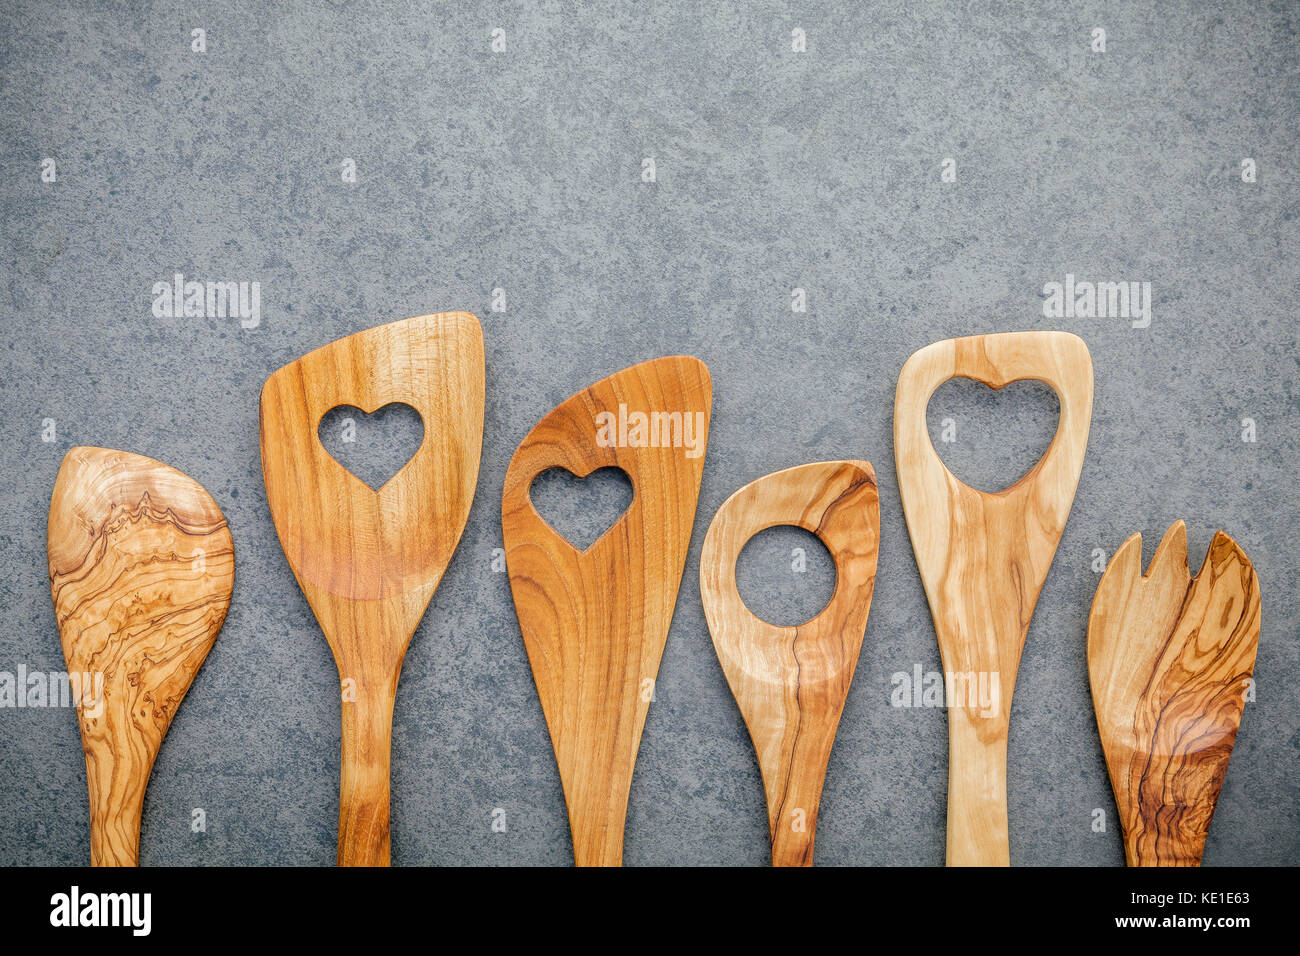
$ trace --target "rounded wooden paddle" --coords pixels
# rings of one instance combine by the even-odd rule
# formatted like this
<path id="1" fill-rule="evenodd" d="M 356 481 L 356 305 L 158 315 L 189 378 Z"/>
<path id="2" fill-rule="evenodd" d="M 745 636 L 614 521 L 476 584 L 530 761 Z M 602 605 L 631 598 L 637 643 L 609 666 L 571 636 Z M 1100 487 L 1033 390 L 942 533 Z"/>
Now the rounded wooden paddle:
<path id="1" fill-rule="evenodd" d="M 503 531 L 512 595 L 564 788 L 577 865 L 620 865 L 625 817 L 636 756 L 676 600 L 691 535 L 704 462 L 712 394 L 707 366 L 695 358 L 676 356 L 644 362 L 609 377 L 576 394 L 545 416 L 519 445 L 508 467 L 503 492 Z M 529 499 L 530 486 L 537 475 L 557 466 L 582 479 L 603 466 L 621 468 L 633 484 L 634 498 L 627 511 L 585 551 L 580 551 L 544 521 Z"/>
<path id="2" fill-rule="evenodd" d="M 755 747 L 766 794 L 773 866 L 811 866 L 820 800 L 829 757 L 861 647 L 874 587 L 879 535 L 879 499 L 873 467 L 864 461 L 830 461 L 795 467 L 764 476 L 734 492 L 716 513 L 705 539 L 700 566 L 701 596 L 714 645 Z M 835 592 L 824 610 L 799 626 L 775 626 L 758 618 L 747 608 L 737 589 L 734 566 L 746 542 L 760 531 L 780 525 L 794 525 L 817 535 L 833 557 L 837 572 Z"/>
<path id="3" fill-rule="evenodd" d="M 1254 567 L 1240 546 L 1223 532 L 1216 533 L 1199 574 L 1190 577 L 1184 521 L 1172 524 L 1156 551 L 1146 575 L 1142 575 L 1142 535 L 1134 533 L 1113 556 L 1099 584 L 1088 624 L 1088 663 L 1093 700 L 1130 866 L 1198 866 L 1236 737 L 1252 675 L 1260 631 L 1260 591 Z"/>
<path id="4" fill-rule="evenodd" d="M 1069 332 L 1041 331 L 982 335 L 936 342 L 912 354 L 902 369 L 896 390 L 895 451 L 900 491 L 909 533 L 934 620 L 947 681 L 950 743 L 947 855 L 949 865 L 1009 865 L 1006 789 L 1006 759 L 1012 695 L 1029 623 L 1068 516 L 1079 479 L 1089 431 L 1093 392 L 1093 369 L 1087 346 Z M 926 421 L 928 402 L 938 387 L 953 377 L 967 377 L 996 389 L 1027 378 L 1052 386 L 1060 401 L 1060 419 L 1051 446 L 1032 469 L 1011 486 L 995 494 L 978 491 L 958 480 L 944 465 L 929 438 Z"/>
<path id="5" fill-rule="evenodd" d="M 231 598 L 234 573 L 234 547 L 224 516 L 207 491 L 192 478 L 160 462 L 134 454 L 101 448 L 75 447 L 66 454 L 56 479 L 49 512 L 47 547 L 51 591 L 83 740 L 90 805 L 91 865 L 96 866 L 137 866 L 143 802 L 152 767 L 167 729 L 222 626 Z"/>
<path id="6" fill-rule="evenodd" d="M 338 861 L 340 865 L 388 865 L 391 727 L 396 690 L 405 652 L 463 532 L 475 490 L 480 455 L 484 408 L 484 361 L 481 329 L 474 315 L 458 312 L 417 317 L 373 328 L 329 344 L 274 372 L 263 387 L 260 410 L 262 463 L 269 507 L 286 557 L 332 648 L 343 688 L 341 786 Z M 377 491 L 335 461 L 322 445 L 317 432 L 322 415 L 338 405 L 352 405 L 369 414 L 390 403 L 408 403 L 424 420 L 424 441 L 411 459 Z"/>

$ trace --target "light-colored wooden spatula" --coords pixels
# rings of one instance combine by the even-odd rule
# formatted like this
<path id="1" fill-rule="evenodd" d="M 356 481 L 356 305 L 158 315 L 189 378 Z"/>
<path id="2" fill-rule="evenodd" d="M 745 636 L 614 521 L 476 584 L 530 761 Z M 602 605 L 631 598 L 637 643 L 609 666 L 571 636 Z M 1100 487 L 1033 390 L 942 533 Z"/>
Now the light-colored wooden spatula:
<path id="1" fill-rule="evenodd" d="M 708 369 L 697 359 L 679 356 L 656 359 L 628 368 L 576 394 L 545 416 L 518 447 L 508 468 L 503 491 L 503 530 L 508 573 L 520 626 L 554 748 L 567 803 L 577 865 L 619 865 L 633 769 L 681 579 L 692 529 L 704 461 L 712 394 Z M 530 501 L 529 490 L 535 476 L 556 466 L 582 478 L 603 467 L 621 468 L 633 484 L 634 498 L 628 510 L 585 551 L 580 552 L 542 519 Z"/>
<path id="2" fill-rule="evenodd" d="M 1185 523 L 1179 520 L 1168 529 L 1144 577 L 1141 570 L 1142 538 L 1133 534 L 1114 555 L 1099 583 L 1088 625 L 1088 661 L 1093 701 L 1123 833 L 1127 861 L 1130 866 L 1198 866 L 1237 733 L 1255 661 L 1260 629 L 1260 592 L 1255 570 L 1243 550 L 1224 532 L 1216 533 L 1198 576 L 1189 576 Z"/>
<path id="3" fill-rule="evenodd" d="M 949 700 L 950 764 L 948 804 L 947 855 L 949 865 L 1009 865 L 1006 789 L 1006 760 L 1012 693 L 1029 624 L 1068 517 L 1082 466 L 1090 424 L 1093 390 L 1092 362 L 1085 343 L 1074 334 L 1052 331 L 993 334 L 941 341 L 915 352 L 904 365 L 896 391 L 895 450 L 900 490 L 910 536 L 935 623 L 951 699 L 955 689 L 982 686 L 996 692 L 993 707 L 973 700 Z M 1060 419 L 1052 444 L 1036 465 L 1011 487 L 992 494 L 968 487 L 949 472 L 930 441 L 925 420 L 929 400 L 939 386 L 953 377 L 966 377 L 998 389 L 1021 379 L 1040 380 L 1055 389 L 1060 402 Z"/>
<path id="4" fill-rule="evenodd" d="M 764 476 L 736 491 L 718 510 L 707 533 L 701 558 L 700 581 L 703 604 L 716 651 L 754 743 L 765 788 L 774 866 L 812 866 L 819 806 L 827 765 L 862 643 L 874 586 L 879 536 L 879 499 L 873 467 L 864 461 L 830 461 L 799 466 Z M 737 591 L 735 567 L 744 544 L 758 532 L 780 525 L 798 526 L 818 536 L 833 557 L 837 572 L 836 589 L 825 610 L 799 626 L 775 626 L 753 615 Z"/>
<path id="5" fill-rule="evenodd" d="M 395 696 L 405 651 L 462 535 L 474 494 L 480 457 L 484 408 L 484 359 L 481 329 L 474 315 L 457 312 L 422 316 L 377 327 L 328 344 L 273 373 L 263 388 L 260 411 L 263 471 L 269 505 L 286 557 L 332 648 L 343 687 L 341 788 L 338 861 L 340 865 L 387 865 L 390 858 L 389 815 L 391 727 Z M 338 405 L 352 405 L 369 414 L 390 403 L 408 403 L 424 420 L 424 440 L 411 459 L 379 489 L 375 491 L 332 458 L 317 438 L 321 416 Z"/>
<path id="6" fill-rule="evenodd" d="M 223 514 L 206 490 L 190 477 L 162 463 L 138 455 L 102 448 L 76 447 L 67 452 L 57 477 L 50 506 L 47 543 L 51 589 L 70 681 L 75 694 L 86 762 L 90 805 L 91 861 L 92 866 L 137 866 L 141 819 L 146 786 L 164 735 L 222 626 L 231 598 L 234 574 L 233 543 Z"/>

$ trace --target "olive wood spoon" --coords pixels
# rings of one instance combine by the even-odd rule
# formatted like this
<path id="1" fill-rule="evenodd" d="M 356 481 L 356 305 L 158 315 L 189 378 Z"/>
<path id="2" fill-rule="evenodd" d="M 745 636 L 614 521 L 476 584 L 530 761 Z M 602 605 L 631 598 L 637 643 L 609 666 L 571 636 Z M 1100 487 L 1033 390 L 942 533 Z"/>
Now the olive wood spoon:
<path id="1" fill-rule="evenodd" d="M 50 505 L 47 546 L 51 592 L 82 736 L 90 804 L 91 866 L 137 866 L 144 796 L 154 762 L 174 715 L 219 633 L 231 599 L 234 574 L 233 542 L 221 510 L 200 483 L 173 468 L 143 456 L 103 448 L 75 447 L 66 454 L 57 476 Z"/>
<path id="2" fill-rule="evenodd" d="M 734 492 L 715 514 L 704 542 L 700 571 L 701 595 L 713 643 L 756 750 L 767 801 L 773 866 L 811 866 L 822 788 L 835 735 L 858 660 L 874 588 L 879 536 L 879 499 L 873 467 L 864 461 L 832 461 L 802 465 L 764 476 Z M 758 618 L 745 605 L 736 587 L 735 564 L 747 541 L 762 530 L 788 524 L 814 533 L 831 553 L 837 572 L 835 591 L 826 608 L 799 626 L 776 626 Z"/>

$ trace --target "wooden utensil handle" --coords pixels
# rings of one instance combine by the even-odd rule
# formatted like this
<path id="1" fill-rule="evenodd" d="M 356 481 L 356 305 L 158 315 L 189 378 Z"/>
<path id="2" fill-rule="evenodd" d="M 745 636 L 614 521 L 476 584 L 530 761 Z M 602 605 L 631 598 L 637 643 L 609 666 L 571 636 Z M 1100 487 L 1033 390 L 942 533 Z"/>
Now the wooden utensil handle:
<path id="1" fill-rule="evenodd" d="M 814 860 L 816 829 L 826 770 L 837 722 L 823 721 L 824 726 L 803 728 L 789 756 L 789 776 L 770 813 L 771 862 L 774 867 L 812 867 Z"/>
<path id="2" fill-rule="evenodd" d="M 342 744 L 338 862 L 339 866 L 388 866 L 390 862 L 390 763 L 392 722 L 396 688 L 383 683 L 362 684 L 358 677 L 354 700 L 344 700 L 342 707 Z"/>
<path id="3" fill-rule="evenodd" d="M 90 833 L 91 867 L 138 867 L 140 834 L 145 785 L 149 778 L 148 769 L 140 776 L 125 773 L 110 761 L 87 761 L 91 802 Z M 126 749 L 122 752 L 129 752 L 130 740 L 125 740 Z"/>
<path id="4" fill-rule="evenodd" d="M 1008 813 L 1006 793 L 1008 723 L 1000 716 L 984 718 L 972 709 L 949 707 L 950 766 L 947 823 L 947 865 L 952 866 L 1009 866 Z"/>
<path id="5" fill-rule="evenodd" d="M 590 801 L 586 804 L 573 807 L 570 813 L 570 823 L 573 840 L 575 867 L 618 867 L 622 865 L 622 856 L 627 798 L 610 802 Z"/>

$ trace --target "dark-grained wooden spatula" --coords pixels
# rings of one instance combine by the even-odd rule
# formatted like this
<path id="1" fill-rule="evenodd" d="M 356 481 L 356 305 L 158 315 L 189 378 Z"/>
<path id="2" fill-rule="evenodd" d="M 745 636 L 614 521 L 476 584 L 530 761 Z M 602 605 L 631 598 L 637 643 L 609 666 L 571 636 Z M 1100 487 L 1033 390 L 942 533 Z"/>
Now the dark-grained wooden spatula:
<path id="1" fill-rule="evenodd" d="M 523 637 L 556 756 L 568 808 L 577 865 L 620 865 L 624 824 L 634 766 L 684 568 L 700 488 L 712 394 L 708 369 L 697 359 L 679 356 L 645 362 L 617 373 L 576 394 L 545 416 L 519 445 L 508 468 L 503 492 L 503 529 L 509 579 Z M 556 466 L 582 478 L 603 467 L 622 468 L 635 488 L 629 510 L 585 551 L 580 551 L 544 521 L 529 499 L 530 486 L 537 475 Z"/>

